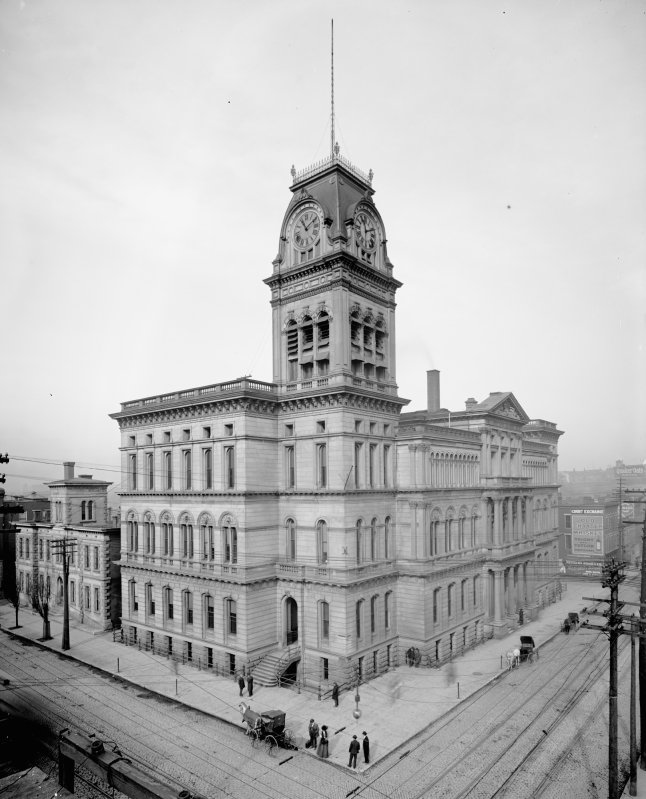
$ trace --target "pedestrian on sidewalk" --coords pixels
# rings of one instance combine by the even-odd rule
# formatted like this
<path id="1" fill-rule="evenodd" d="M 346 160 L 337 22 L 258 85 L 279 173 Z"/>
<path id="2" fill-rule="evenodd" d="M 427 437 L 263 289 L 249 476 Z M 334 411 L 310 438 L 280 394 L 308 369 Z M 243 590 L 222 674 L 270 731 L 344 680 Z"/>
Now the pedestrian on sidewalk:
<path id="1" fill-rule="evenodd" d="M 362 743 L 364 759 L 364 761 L 367 765 L 370 762 L 369 757 L 370 752 L 370 748 L 369 739 L 367 734 L 365 731 L 361 734 L 364 736 Z"/>
<path id="2" fill-rule="evenodd" d="M 338 707 L 339 703 L 339 687 L 336 681 L 333 685 L 332 692 L 332 699 L 334 700 L 335 706 L 336 707 Z"/>
<path id="3" fill-rule="evenodd" d="M 247 678 L 246 684 L 247 686 L 248 696 L 251 697 L 253 696 L 253 678 L 252 674 L 249 674 Z"/>
<path id="4" fill-rule="evenodd" d="M 329 758 L 328 741 L 328 728 L 326 725 L 322 725 L 321 730 L 321 735 L 317 750 L 317 755 L 322 758 Z"/>
<path id="5" fill-rule="evenodd" d="M 564 625 L 564 631 L 568 636 L 570 632 L 570 627 L 571 627 L 569 618 L 568 616 L 565 620 Z"/>
<path id="6" fill-rule="evenodd" d="M 240 673 L 238 679 L 238 683 L 240 691 L 239 696 L 243 697 L 243 693 L 245 688 L 245 681 L 242 673 Z"/>
<path id="7" fill-rule="evenodd" d="M 357 756 L 360 750 L 360 745 L 357 739 L 357 735 L 354 735 L 349 748 L 350 757 L 348 767 L 356 769 L 357 765 Z"/>
<path id="8" fill-rule="evenodd" d="M 311 718 L 309 726 L 309 737 L 310 735 L 309 744 L 309 748 L 316 750 L 317 745 L 317 741 L 319 733 L 319 728 L 317 724 L 313 718 Z"/>

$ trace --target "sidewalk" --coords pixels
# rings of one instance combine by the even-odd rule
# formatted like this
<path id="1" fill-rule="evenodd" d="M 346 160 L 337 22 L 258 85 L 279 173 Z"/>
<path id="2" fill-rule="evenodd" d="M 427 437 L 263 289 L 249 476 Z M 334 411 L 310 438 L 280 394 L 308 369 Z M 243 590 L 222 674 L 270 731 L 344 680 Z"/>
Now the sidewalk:
<path id="1" fill-rule="evenodd" d="M 591 604 L 583 596 L 606 594 L 597 584 L 568 582 L 568 589 L 557 602 L 541 610 L 539 620 L 527 624 L 503 639 L 492 639 L 452 661 L 452 679 L 446 665 L 440 669 L 401 667 L 360 686 L 360 720 L 356 721 L 352 715 L 355 705 L 352 693 L 341 693 L 338 709 L 330 699 L 320 702 L 315 694 L 279 688 L 255 687 L 253 699 L 244 698 L 256 712 L 278 709 L 287 713 L 287 727 L 294 732 L 299 748 L 303 747 L 310 718 L 329 726 L 330 746 L 330 762 L 347 768 L 349 740 L 367 730 L 371 745 L 371 764 L 381 759 L 468 697 L 501 674 L 501 659 L 509 649 L 519 645 L 519 634 L 532 636 L 539 647 L 560 632 L 560 624 L 566 615 Z M 190 666 L 179 665 L 175 673 L 174 664 L 164 658 L 113 642 L 112 632 L 100 634 L 71 620 L 69 656 L 125 680 L 229 722 L 242 729 L 239 706 L 239 688 L 232 678 L 218 677 Z M 42 636 L 42 618 L 22 607 L 19 614 L 20 629 L 11 631 L 16 636 L 36 640 Z M 53 640 L 41 645 L 61 653 L 62 621 L 57 617 L 50 622 Z M 15 624 L 15 610 L 7 603 L 0 603 L 0 626 L 4 633 Z M 398 678 L 402 682 L 398 700 L 391 699 L 391 687 Z"/>

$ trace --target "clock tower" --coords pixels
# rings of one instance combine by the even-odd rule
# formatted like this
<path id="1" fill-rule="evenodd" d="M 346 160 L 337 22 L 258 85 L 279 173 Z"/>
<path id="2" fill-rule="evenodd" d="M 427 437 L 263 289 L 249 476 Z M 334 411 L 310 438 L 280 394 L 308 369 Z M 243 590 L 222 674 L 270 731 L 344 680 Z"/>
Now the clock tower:
<path id="1" fill-rule="evenodd" d="M 396 397 L 395 292 L 402 284 L 393 277 L 393 266 L 388 256 L 385 227 L 373 199 L 372 170 L 367 176 L 341 155 L 337 144 L 331 156 L 299 172 L 292 168 L 292 196 L 281 227 L 278 254 L 273 262 L 273 274 L 264 281 L 270 287 L 273 312 L 273 379 L 282 395 L 332 388 L 353 387 L 384 397 Z"/>

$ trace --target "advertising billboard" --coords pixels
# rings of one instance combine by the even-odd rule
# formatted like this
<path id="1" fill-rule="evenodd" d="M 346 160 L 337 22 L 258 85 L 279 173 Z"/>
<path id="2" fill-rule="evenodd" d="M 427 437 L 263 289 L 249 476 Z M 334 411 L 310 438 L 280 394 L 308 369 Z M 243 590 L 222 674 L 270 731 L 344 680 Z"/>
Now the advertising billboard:
<path id="1" fill-rule="evenodd" d="M 572 541 L 572 554 L 582 556 L 604 556 L 604 538 L 603 533 L 604 511 L 602 507 L 592 509 L 571 509 Z"/>

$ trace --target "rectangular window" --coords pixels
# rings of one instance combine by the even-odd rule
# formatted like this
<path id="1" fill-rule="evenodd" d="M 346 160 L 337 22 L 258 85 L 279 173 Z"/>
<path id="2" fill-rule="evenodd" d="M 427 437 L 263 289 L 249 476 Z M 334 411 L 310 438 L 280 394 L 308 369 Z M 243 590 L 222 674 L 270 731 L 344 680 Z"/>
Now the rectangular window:
<path id="1" fill-rule="evenodd" d="M 172 451 L 168 451 L 164 453 L 164 462 L 165 484 L 166 489 L 172 489 Z"/>
<path id="2" fill-rule="evenodd" d="M 99 547 L 95 545 L 93 554 L 94 556 L 93 560 L 94 562 L 93 566 L 95 571 L 99 571 Z"/>
<path id="3" fill-rule="evenodd" d="M 466 580 L 461 581 L 461 611 L 465 611 L 466 595 Z"/>
<path id="4" fill-rule="evenodd" d="M 388 436 L 390 433 L 390 424 L 384 424 L 383 427 L 383 432 L 384 436 Z"/>
<path id="5" fill-rule="evenodd" d="M 225 471 L 226 489 L 235 489 L 235 452 L 233 447 L 225 447 Z"/>
<path id="6" fill-rule="evenodd" d="M 362 485 L 361 472 L 361 465 L 362 443 L 355 443 L 354 454 L 354 463 L 355 483 L 355 487 L 359 489 Z"/>
<path id="7" fill-rule="evenodd" d="M 433 622 L 436 623 L 438 622 L 439 614 L 439 603 L 440 589 L 435 589 L 433 592 Z"/>
<path id="8" fill-rule="evenodd" d="M 129 473 L 130 477 L 130 490 L 137 490 L 137 456 L 133 454 L 129 457 L 130 467 Z"/>
<path id="9" fill-rule="evenodd" d="M 571 518 L 572 518 L 570 514 L 565 514 L 564 519 L 565 517 L 565 529 L 571 529 L 572 525 L 571 524 Z"/>
<path id="10" fill-rule="evenodd" d="M 190 433 L 191 433 L 190 429 L 184 429 L 182 432 L 182 439 L 186 441 L 190 440 L 191 436 Z"/>
<path id="11" fill-rule="evenodd" d="M 362 601 L 356 602 L 356 616 L 355 620 L 356 630 L 356 635 L 357 639 L 361 639 L 362 627 Z"/>
<path id="12" fill-rule="evenodd" d="M 474 607 L 477 607 L 478 603 L 478 578 L 476 575 L 473 579 L 473 603 Z"/>
<path id="13" fill-rule="evenodd" d="M 84 548 L 84 565 L 86 569 L 90 569 L 90 548 L 87 544 Z M 133 548 L 132 546 L 131 549 Z"/>
<path id="14" fill-rule="evenodd" d="M 355 433 L 360 433 L 361 431 L 361 424 L 362 424 L 361 420 L 355 420 L 354 425 Z"/>
<path id="15" fill-rule="evenodd" d="M 376 463 L 375 465 L 377 445 L 375 444 L 371 444 L 369 450 L 369 484 L 371 488 L 375 486 L 375 477 Z"/>
<path id="16" fill-rule="evenodd" d="M 51 560 L 51 544 L 50 540 L 46 540 L 46 560 L 49 561 Z"/>
<path id="17" fill-rule="evenodd" d="M 206 652 L 207 650 L 207 668 L 211 668 L 212 669 L 214 664 L 213 661 L 213 648 L 207 647 Z"/>
<path id="18" fill-rule="evenodd" d="M 193 658 L 193 646 L 191 642 L 187 642 L 186 644 L 187 660 L 188 662 L 192 662 Z"/>
<path id="19" fill-rule="evenodd" d="M 447 595 L 447 610 L 449 619 L 452 615 L 453 605 L 453 598 L 454 584 L 449 585 Z"/>
<path id="20" fill-rule="evenodd" d="M 154 489 L 154 460 L 153 453 L 146 453 L 146 465 L 147 483 L 148 483 L 147 487 L 150 491 Z"/>
<path id="21" fill-rule="evenodd" d="M 385 594 L 384 601 L 384 618 L 385 628 L 388 629 L 390 628 L 390 600 L 391 594 L 389 592 Z"/>
<path id="22" fill-rule="evenodd" d="M 204 465 L 204 484 L 206 489 L 213 489 L 212 457 L 212 449 L 205 449 L 203 457 Z"/>
<path id="23" fill-rule="evenodd" d="M 229 423 L 224 425 L 224 435 L 228 437 L 232 437 L 234 433 L 234 427 L 233 423 Z"/>
<path id="24" fill-rule="evenodd" d="M 23 558 L 23 539 L 21 538 L 19 538 L 19 557 L 22 558 Z"/>
<path id="25" fill-rule="evenodd" d="M 373 635 L 376 631 L 376 615 L 377 601 L 377 597 L 371 597 L 371 632 Z"/>
<path id="26" fill-rule="evenodd" d="M 329 662 L 328 658 L 321 658 L 322 674 L 322 680 L 329 680 Z"/>
<path id="27" fill-rule="evenodd" d="M 203 434 L 203 438 L 208 439 L 211 437 L 211 427 L 209 426 L 204 426 L 202 430 Z"/>
<path id="28" fill-rule="evenodd" d="M 189 451 L 184 451 L 184 467 L 185 489 L 188 490 L 192 490 L 192 453 Z"/>
<path id="29" fill-rule="evenodd" d="M 152 433 L 148 433 L 147 435 L 146 433 L 146 444 L 152 444 L 153 442 L 153 435 Z"/>
<path id="30" fill-rule="evenodd" d="M 155 616 L 155 611 L 154 590 L 152 584 L 148 584 L 146 587 L 146 598 L 147 612 L 149 616 Z"/>
<path id="31" fill-rule="evenodd" d="M 132 435 L 134 436 L 129 436 L 129 446 L 136 446 L 136 436 Z"/>
<path id="32" fill-rule="evenodd" d="M 390 468 L 389 464 L 390 456 L 390 446 L 384 444 L 383 451 L 383 486 L 390 486 Z"/>
<path id="33" fill-rule="evenodd" d="M 129 584 L 130 592 L 130 605 L 131 613 L 134 613 L 138 611 L 138 600 L 136 590 L 136 582 L 131 580 Z M 89 608 L 89 586 L 85 586 L 85 591 L 87 595 L 87 600 L 86 607 Z"/>
<path id="34" fill-rule="evenodd" d="M 370 422 L 369 425 L 369 430 L 370 434 L 375 434 L 376 432 L 376 426 L 377 426 L 375 422 Z"/>
<path id="35" fill-rule="evenodd" d="M 318 481 L 318 488 L 327 488 L 327 459 L 326 444 L 317 444 L 317 459 Z"/>
<path id="36" fill-rule="evenodd" d="M 39 539 L 39 559 L 42 560 L 43 558 L 43 540 L 41 539 Z"/>
<path id="37" fill-rule="evenodd" d="M 231 653 L 228 653 L 229 671 L 230 674 L 235 674 L 236 670 L 236 658 L 235 654 Z"/>
<path id="38" fill-rule="evenodd" d="M 284 434 L 286 437 L 290 437 L 294 435 L 294 424 L 285 424 L 285 430 Z"/>
<path id="39" fill-rule="evenodd" d="M 164 443 L 170 443 L 171 441 L 171 431 L 167 431 L 163 433 L 163 439 Z"/>
<path id="40" fill-rule="evenodd" d="M 324 421 L 317 421 L 316 426 L 316 430 L 317 434 L 320 434 L 325 433 L 326 427 L 326 422 Z"/>
<path id="41" fill-rule="evenodd" d="M 184 592 L 185 604 L 185 622 L 188 626 L 193 624 L 193 594 L 189 591 Z"/>
<path id="42" fill-rule="evenodd" d="M 294 447 L 290 446 L 285 449 L 286 465 L 286 484 L 287 488 L 295 488 L 295 454 Z"/>
<path id="43" fill-rule="evenodd" d="M 91 606 L 90 593 L 90 586 L 85 585 L 84 588 L 84 608 L 89 611 Z M 138 607 L 136 600 L 136 595 L 134 595 L 134 583 L 131 585 L 133 589 L 133 602 L 131 606 L 133 613 L 137 611 Z"/>
<path id="44" fill-rule="evenodd" d="M 171 621 L 174 617 L 173 591 L 171 588 L 170 588 L 166 588 L 165 591 L 166 613 L 166 618 Z"/>
<path id="45" fill-rule="evenodd" d="M 212 630 L 214 629 L 214 600 L 212 596 L 208 595 L 206 598 L 206 609 L 207 629 Z"/>
<path id="46" fill-rule="evenodd" d="M 94 591 L 94 611 L 99 613 L 100 609 L 100 597 L 99 588 L 95 586 Z"/>

